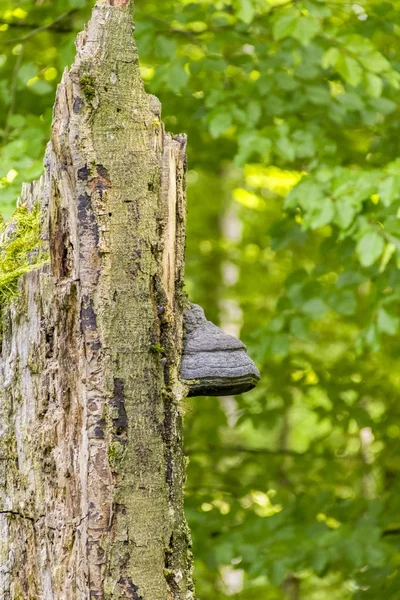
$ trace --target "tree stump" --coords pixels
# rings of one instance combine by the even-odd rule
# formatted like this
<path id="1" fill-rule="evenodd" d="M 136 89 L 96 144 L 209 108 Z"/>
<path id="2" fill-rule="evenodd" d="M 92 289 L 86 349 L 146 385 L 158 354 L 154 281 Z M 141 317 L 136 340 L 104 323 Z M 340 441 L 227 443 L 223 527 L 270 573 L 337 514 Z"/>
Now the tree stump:
<path id="1" fill-rule="evenodd" d="M 27 213 L 40 212 L 40 238 L 36 252 L 45 257 L 40 263 L 30 251 L 30 268 L 19 277 L 17 298 L 4 303 L 1 366 L 0 446 L 1 450 L 0 508 L 1 542 L 0 596 L 5 600 L 81 600 L 85 599 L 188 600 L 193 597 L 189 536 L 183 513 L 184 465 L 179 401 L 187 389 L 178 379 L 182 332 L 185 219 L 185 137 L 167 135 L 160 119 L 160 103 L 144 92 L 133 35 L 130 0 L 98 0 L 86 31 L 78 37 L 76 62 L 63 76 L 57 92 L 51 138 L 46 154 L 44 175 L 40 181 L 24 186 L 19 204 Z M 12 221 L 3 235 L 3 240 L 16 240 L 18 228 Z"/>

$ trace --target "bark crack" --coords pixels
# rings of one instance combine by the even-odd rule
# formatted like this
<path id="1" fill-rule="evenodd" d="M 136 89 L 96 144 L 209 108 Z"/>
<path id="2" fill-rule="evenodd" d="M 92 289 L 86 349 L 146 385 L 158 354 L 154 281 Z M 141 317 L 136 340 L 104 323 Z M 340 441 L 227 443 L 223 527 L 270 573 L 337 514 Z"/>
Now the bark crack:
<path id="1" fill-rule="evenodd" d="M 41 521 L 46 518 L 46 515 L 40 515 L 37 519 L 31 516 L 15 510 L 0 510 L 0 515 L 10 516 L 14 516 L 26 520 L 30 522 L 35 526 Z M 56 531 L 62 531 L 66 529 L 72 525 L 72 522 L 67 522 L 61 527 L 54 527 L 46 523 L 46 527 L 51 530 Z M 73 532 L 77 531 L 84 521 L 88 518 L 89 514 L 85 514 L 73 528 Z"/>
<path id="2" fill-rule="evenodd" d="M 34 518 L 28 515 L 23 514 L 18 511 L 10 510 L 0 510 L 0 514 L 2 514 L 8 516 L 15 516 L 29 521 L 33 524 L 37 523 L 36 522 Z"/>

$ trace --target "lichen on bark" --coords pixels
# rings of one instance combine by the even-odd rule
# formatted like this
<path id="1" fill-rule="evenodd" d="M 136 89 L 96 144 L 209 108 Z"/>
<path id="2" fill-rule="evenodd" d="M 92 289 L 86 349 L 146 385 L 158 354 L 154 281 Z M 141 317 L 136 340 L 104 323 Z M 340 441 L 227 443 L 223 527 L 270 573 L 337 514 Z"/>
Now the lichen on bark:
<path id="1" fill-rule="evenodd" d="M 71 69 L 65 72 L 57 93 L 51 139 L 46 153 L 44 178 L 23 190 L 21 206 L 32 207 L 40 200 L 43 245 L 49 249 L 50 264 L 37 265 L 19 278 L 19 294 L 3 311 L 4 336 L 0 368 L 0 427 L 4 460 L 0 462 L 0 523 L 5 561 L 0 572 L 0 596 L 5 598 L 76 599 L 188 600 L 194 597 L 191 570 L 190 538 L 183 512 L 184 462 L 179 404 L 187 389 L 178 380 L 182 333 L 185 215 L 185 138 L 167 135 L 159 118 L 160 105 L 144 91 L 132 34 L 131 3 L 124 0 L 100 0 L 84 33 L 77 39 L 77 58 Z"/>

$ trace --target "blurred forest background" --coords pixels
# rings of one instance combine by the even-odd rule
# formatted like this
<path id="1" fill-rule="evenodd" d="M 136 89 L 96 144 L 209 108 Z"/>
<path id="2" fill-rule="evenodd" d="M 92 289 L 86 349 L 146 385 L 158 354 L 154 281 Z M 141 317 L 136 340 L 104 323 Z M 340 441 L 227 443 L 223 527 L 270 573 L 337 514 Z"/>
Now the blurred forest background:
<path id="1" fill-rule="evenodd" d="M 334 0 L 136 0 L 136 35 L 146 89 L 160 97 L 168 130 L 189 134 L 187 289 L 190 299 L 203 305 L 209 317 L 246 342 L 263 375 L 258 388 L 244 397 L 195 399 L 186 405 L 186 452 L 190 459 L 187 487 L 187 514 L 193 534 L 198 597 L 202 600 L 400 600 L 400 163 L 400 1 Z M 74 60 L 74 39 L 88 18 L 92 3 L 82 0 L 0 0 L 0 208 L 6 218 L 11 214 L 22 183 L 40 177 L 56 88 L 65 66 Z"/>

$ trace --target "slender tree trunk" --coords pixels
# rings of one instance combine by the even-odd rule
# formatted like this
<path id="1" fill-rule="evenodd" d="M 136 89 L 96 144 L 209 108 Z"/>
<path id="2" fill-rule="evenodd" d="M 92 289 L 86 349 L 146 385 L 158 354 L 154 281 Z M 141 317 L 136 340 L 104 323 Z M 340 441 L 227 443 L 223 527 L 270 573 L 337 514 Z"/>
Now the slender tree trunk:
<path id="1" fill-rule="evenodd" d="M 164 132 L 158 101 L 144 92 L 133 35 L 130 0 L 99 0 L 86 31 L 78 37 L 76 63 L 64 74 L 57 93 L 51 139 L 46 153 L 44 178 L 24 187 L 20 203 L 31 211 L 40 206 L 43 244 L 50 257 L 48 264 L 34 268 L 19 279 L 19 296 L 3 309 L 3 339 L 0 366 L 1 387 L 0 428 L 0 522 L 1 532 L 0 597 L 5 600 L 81 600 L 85 599 L 186 600 L 193 598 L 189 536 L 183 513 L 184 467 L 179 399 L 187 392 L 176 376 L 181 354 L 185 223 L 185 137 L 173 138 Z M 6 235 L 12 235 L 14 224 L 9 225 Z"/>

